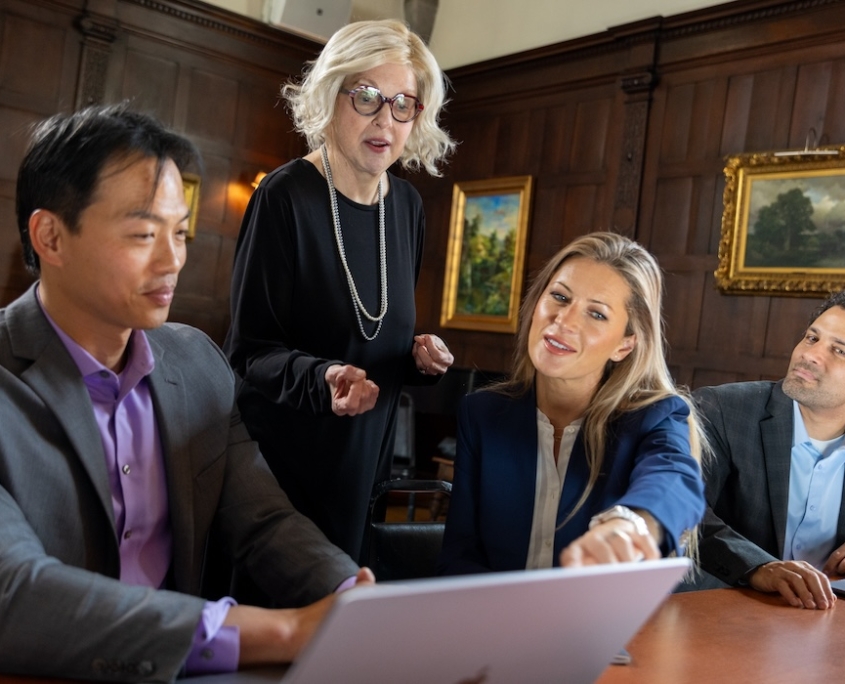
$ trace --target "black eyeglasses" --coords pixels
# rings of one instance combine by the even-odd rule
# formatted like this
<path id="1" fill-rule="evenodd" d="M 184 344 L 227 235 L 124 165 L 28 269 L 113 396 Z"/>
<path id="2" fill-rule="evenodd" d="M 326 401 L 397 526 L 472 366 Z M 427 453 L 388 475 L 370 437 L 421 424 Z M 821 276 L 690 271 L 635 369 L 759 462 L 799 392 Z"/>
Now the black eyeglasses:
<path id="1" fill-rule="evenodd" d="M 391 114 L 396 121 L 404 123 L 412 121 L 424 108 L 423 104 L 415 97 L 401 93 L 389 98 L 384 96 L 379 89 L 371 86 L 360 86 L 350 90 L 341 90 L 350 96 L 352 105 L 356 112 L 364 116 L 375 116 L 386 103 L 390 106 Z"/>

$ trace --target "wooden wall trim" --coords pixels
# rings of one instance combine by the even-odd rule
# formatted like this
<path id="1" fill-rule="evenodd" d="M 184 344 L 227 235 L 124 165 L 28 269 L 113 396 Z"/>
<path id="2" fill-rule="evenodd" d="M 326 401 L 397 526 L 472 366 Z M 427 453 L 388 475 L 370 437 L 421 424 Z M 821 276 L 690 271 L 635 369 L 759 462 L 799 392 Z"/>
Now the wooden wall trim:
<path id="1" fill-rule="evenodd" d="M 286 47 L 294 50 L 317 53 L 322 47 L 323 43 L 298 34 L 281 30 L 259 21 L 204 3 L 198 3 L 191 0 L 181 0 L 177 2 L 168 2 L 164 0 L 123 0 L 124 2 L 137 5 L 151 11 L 166 15 L 221 33 L 249 42 L 273 48 Z"/>
<path id="2" fill-rule="evenodd" d="M 672 39 L 698 33 L 717 31 L 725 28 L 766 21 L 832 5 L 841 4 L 842 0 L 795 0 L 785 3 L 781 0 L 750 0 L 744 3 L 735 2 L 676 15 L 664 21 L 664 37 Z"/>

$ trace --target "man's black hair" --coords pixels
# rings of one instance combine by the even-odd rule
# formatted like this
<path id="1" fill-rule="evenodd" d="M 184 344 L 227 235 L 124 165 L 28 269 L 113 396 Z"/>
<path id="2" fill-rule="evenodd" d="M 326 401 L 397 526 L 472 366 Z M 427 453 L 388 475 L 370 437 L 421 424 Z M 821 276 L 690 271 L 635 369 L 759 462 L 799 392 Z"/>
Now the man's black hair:
<path id="1" fill-rule="evenodd" d="M 108 163 L 123 158 L 130 162 L 134 157 L 153 158 L 158 161 L 157 177 L 165 161 L 171 158 L 181 172 L 193 166 L 198 170 L 201 163 L 197 149 L 188 139 L 166 128 L 152 116 L 131 111 L 126 102 L 116 105 L 90 107 L 70 114 L 58 114 L 35 126 L 29 147 L 19 169 L 16 193 L 17 220 L 27 269 L 36 276 L 40 273 L 39 259 L 32 246 L 28 228 L 29 217 L 38 209 L 46 209 L 58 215 L 71 232 L 79 231 L 79 216 L 91 203 L 103 170 Z"/>

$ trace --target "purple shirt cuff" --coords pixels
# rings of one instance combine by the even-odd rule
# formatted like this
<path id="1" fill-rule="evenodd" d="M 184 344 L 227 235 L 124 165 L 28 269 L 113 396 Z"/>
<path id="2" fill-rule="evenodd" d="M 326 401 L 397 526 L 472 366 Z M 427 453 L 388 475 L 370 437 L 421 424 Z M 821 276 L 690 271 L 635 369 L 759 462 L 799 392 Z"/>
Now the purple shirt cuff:
<path id="1" fill-rule="evenodd" d="M 355 586 L 357 582 L 357 576 L 351 576 L 346 579 L 335 589 L 335 593 L 341 592 L 351 588 Z"/>
<path id="2" fill-rule="evenodd" d="M 231 598 L 226 597 L 216 602 L 207 602 L 204 608 L 195 632 L 192 646 L 185 664 L 185 674 L 189 676 L 236 671 L 238 666 L 240 642 L 238 626 L 222 626 L 230 607 L 238 604 Z"/>

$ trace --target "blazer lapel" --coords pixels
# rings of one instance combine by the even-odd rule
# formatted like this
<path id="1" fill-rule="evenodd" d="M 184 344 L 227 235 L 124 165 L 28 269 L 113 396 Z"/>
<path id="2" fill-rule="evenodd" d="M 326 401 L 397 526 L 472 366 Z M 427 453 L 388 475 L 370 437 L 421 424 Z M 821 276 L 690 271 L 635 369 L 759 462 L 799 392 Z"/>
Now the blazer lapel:
<path id="1" fill-rule="evenodd" d="M 779 553 L 783 551 L 788 508 L 789 492 L 789 480 L 793 434 L 793 409 L 792 400 L 785 395 L 781 388 L 782 381 L 774 385 L 767 406 L 770 416 L 760 421 L 760 427 L 772 515 L 772 519 Z"/>
<path id="2" fill-rule="evenodd" d="M 187 427 L 187 403 L 189 399 L 181 372 L 177 366 L 168 363 L 165 347 L 158 342 L 154 331 L 148 331 L 147 335 L 156 361 L 155 369 L 148 377 L 153 398 L 167 476 L 171 528 L 174 541 L 178 539 L 179 543 L 173 545 L 173 571 L 177 587 L 190 587 L 191 577 L 199 577 L 199 570 L 192 566 L 200 560 L 193 552 L 195 541 L 194 509 L 191 460 L 189 447 L 190 437 Z"/>
<path id="3" fill-rule="evenodd" d="M 100 433 L 93 415 L 91 400 L 78 368 L 67 350 L 40 309 L 33 285 L 27 293 L 7 307 L 8 327 L 12 351 L 17 358 L 30 360 L 32 364 L 20 373 L 21 380 L 29 385 L 55 416 L 93 483 L 103 509 L 114 529 L 114 516 L 107 468 Z"/>
<path id="4" fill-rule="evenodd" d="M 490 428 L 495 440 L 490 453 L 496 453 L 500 459 L 497 465 L 499 479 L 512 491 L 520 493 L 516 499 L 530 504 L 517 506 L 503 512 L 502 535 L 519 541 L 514 543 L 512 562 L 515 568 L 525 568 L 533 519 L 534 499 L 536 495 L 537 453 L 538 446 L 537 435 L 536 395 L 533 388 L 523 396 L 504 403 L 506 413 L 497 416 L 497 423 Z"/>

